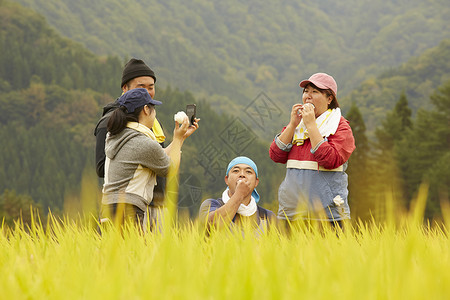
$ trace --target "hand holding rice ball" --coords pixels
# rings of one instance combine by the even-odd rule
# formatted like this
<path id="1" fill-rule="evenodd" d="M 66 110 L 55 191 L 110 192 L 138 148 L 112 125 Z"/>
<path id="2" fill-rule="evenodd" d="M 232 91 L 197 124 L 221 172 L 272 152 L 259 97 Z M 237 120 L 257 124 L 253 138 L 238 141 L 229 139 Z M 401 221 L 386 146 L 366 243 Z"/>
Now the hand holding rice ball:
<path id="1" fill-rule="evenodd" d="M 183 111 L 181 111 L 177 112 L 174 116 L 174 121 L 178 122 L 180 124 L 184 122 L 182 121 L 186 118 L 188 118 L 187 114 Z"/>

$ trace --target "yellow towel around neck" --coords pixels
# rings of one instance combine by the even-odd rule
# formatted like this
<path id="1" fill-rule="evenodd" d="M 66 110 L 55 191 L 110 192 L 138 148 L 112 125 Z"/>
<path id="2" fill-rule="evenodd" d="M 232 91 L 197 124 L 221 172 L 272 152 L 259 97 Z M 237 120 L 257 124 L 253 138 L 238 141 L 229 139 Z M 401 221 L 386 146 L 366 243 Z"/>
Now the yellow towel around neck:
<path id="1" fill-rule="evenodd" d="M 157 142 L 160 143 L 164 142 L 166 137 L 165 136 L 162 128 L 158 120 L 155 117 L 153 128 L 152 126 L 152 130 L 155 135 Z"/>

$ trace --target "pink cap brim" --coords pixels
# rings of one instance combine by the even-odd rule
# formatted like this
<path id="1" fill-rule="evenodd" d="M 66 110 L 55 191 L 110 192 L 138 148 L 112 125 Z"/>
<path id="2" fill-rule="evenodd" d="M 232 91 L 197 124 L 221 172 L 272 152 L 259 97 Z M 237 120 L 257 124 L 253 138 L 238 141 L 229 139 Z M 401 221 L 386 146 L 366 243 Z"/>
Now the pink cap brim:
<path id="1" fill-rule="evenodd" d="M 304 80 L 300 82 L 299 86 L 303 88 L 304 88 L 310 83 L 316 86 L 317 88 L 322 89 L 329 89 L 334 93 L 335 97 L 337 93 L 337 84 L 332 76 L 329 75 L 325 73 L 316 73 L 311 76 L 308 80 Z"/>
<path id="2" fill-rule="evenodd" d="M 317 87 L 321 89 L 328 89 L 328 87 L 320 83 L 313 82 L 309 80 L 304 80 L 300 82 L 299 86 L 303 88 L 304 88 L 310 83 L 314 84 Z"/>

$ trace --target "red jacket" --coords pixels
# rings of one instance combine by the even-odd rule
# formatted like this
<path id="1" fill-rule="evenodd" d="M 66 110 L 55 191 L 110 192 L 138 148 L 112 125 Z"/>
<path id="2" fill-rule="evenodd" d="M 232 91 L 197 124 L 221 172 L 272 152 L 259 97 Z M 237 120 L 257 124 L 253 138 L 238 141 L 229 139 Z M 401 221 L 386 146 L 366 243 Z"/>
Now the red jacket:
<path id="1" fill-rule="evenodd" d="M 305 140 L 304 145 L 297 146 L 295 143 L 289 152 L 283 151 L 276 145 L 275 140 L 272 143 L 269 150 L 270 158 L 275 162 L 285 164 L 288 160 L 311 161 L 316 161 L 321 166 L 327 169 L 333 169 L 339 167 L 347 161 L 355 148 L 355 143 L 351 128 L 348 121 L 343 117 L 341 117 L 336 133 L 327 137 L 327 140 L 319 146 L 315 153 L 311 153 L 311 144 L 310 139 Z M 282 128 L 284 132 L 286 127 Z"/>

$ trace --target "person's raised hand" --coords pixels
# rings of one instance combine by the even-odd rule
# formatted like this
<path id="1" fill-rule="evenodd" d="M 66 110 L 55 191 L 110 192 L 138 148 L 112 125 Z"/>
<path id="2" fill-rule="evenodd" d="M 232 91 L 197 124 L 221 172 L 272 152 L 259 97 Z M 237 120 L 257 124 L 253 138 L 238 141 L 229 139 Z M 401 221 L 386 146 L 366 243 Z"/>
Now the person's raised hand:
<path id="1" fill-rule="evenodd" d="M 237 180 L 235 191 L 235 194 L 238 194 L 241 198 L 242 196 L 242 200 L 252 193 L 253 192 L 253 188 L 250 186 L 250 182 L 244 178 L 241 178 Z"/>
<path id="2" fill-rule="evenodd" d="M 183 138 L 185 139 L 194 133 L 199 127 L 198 123 L 200 120 L 199 118 L 195 118 L 193 124 L 194 125 L 190 125 L 187 130 L 186 133 L 185 133 Z"/>
<path id="3" fill-rule="evenodd" d="M 308 126 L 314 123 L 314 125 L 316 120 L 315 115 L 315 109 L 314 105 L 310 103 L 305 103 L 300 111 L 300 113 L 307 128 L 308 128 Z"/>
<path id="4" fill-rule="evenodd" d="M 187 116 L 183 119 L 183 120 L 181 124 L 177 121 L 175 121 L 174 135 L 174 139 L 179 139 L 183 140 L 186 138 L 184 137 L 187 132 L 189 128 L 189 120 Z"/>
<path id="5" fill-rule="evenodd" d="M 293 105 L 291 111 L 290 122 L 289 124 L 294 128 L 296 128 L 302 119 L 301 111 L 303 106 L 303 104 L 298 103 Z"/>

